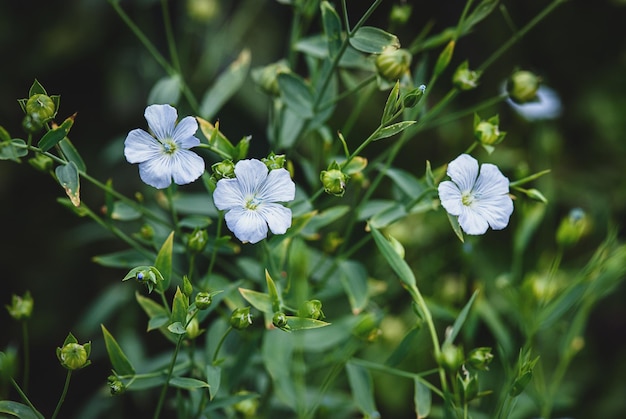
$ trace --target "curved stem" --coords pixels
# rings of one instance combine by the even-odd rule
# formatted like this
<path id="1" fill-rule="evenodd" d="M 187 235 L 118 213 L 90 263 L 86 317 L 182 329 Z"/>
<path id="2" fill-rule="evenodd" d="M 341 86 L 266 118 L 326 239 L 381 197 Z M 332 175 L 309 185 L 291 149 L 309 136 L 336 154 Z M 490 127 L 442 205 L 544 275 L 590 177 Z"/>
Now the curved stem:
<path id="1" fill-rule="evenodd" d="M 212 360 L 212 364 L 215 365 L 216 363 L 219 352 L 225 340 L 229 333 L 233 330 L 233 326 L 229 326 L 228 328 L 222 336 L 216 347 Z"/>
<path id="2" fill-rule="evenodd" d="M 10 380 L 13 386 L 24 402 L 24 403 L 28 405 L 37 417 L 41 419 L 45 419 L 43 415 L 36 409 L 25 393 L 20 387 L 15 380 L 11 377 L 10 376 Z"/>
<path id="3" fill-rule="evenodd" d="M 155 412 L 153 416 L 154 419 L 158 419 L 160 415 L 162 408 L 169 386 L 169 382 L 172 376 L 173 371 L 176 361 L 179 350 L 184 337 L 184 335 L 180 335 L 177 341 L 177 343 L 169 365 L 165 383 L 163 385 Z"/>
<path id="4" fill-rule="evenodd" d="M 23 372 L 23 384 L 24 392 L 28 392 L 29 375 L 30 359 L 29 340 L 27 320 L 22 320 L 23 348 L 23 355 L 24 359 Z"/>
<path id="5" fill-rule="evenodd" d="M 72 371 L 68 369 L 67 373 L 63 390 L 61 395 L 51 419 L 55 419 L 57 416 L 64 401 L 69 387 Z"/>

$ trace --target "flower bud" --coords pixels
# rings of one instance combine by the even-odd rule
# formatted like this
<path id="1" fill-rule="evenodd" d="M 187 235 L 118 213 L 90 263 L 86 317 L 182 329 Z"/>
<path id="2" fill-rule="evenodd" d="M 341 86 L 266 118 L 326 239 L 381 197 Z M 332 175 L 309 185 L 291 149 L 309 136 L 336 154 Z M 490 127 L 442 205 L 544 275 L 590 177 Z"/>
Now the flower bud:
<path id="1" fill-rule="evenodd" d="M 320 179 L 323 185 L 325 192 L 337 196 L 343 196 L 345 192 L 345 188 L 349 177 L 345 174 L 339 169 L 331 169 L 320 172 Z"/>
<path id="2" fill-rule="evenodd" d="M 373 342 L 381 333 L 379 328 L 380 318 L 374 314 L 369 312 L 365 312 L 362 316 L 360 320 L 353 329 L 353 334 L 359 338 L 364 340 L 368 342 Z"/>
<path id="3" fill-rule="evenodd" d="M 407 23 L 411 15 L 412 10 L 412 6 L 408 4 L 394 4 L 392 7 L 389 18 L 390 22 L 402 25 Z"/>
<path id="4" fill-rule="evenodd" d="M 0 126 L 0 143 L 5 142 L 10 142 L 12 138 L 11 137 L 9 133 L 4 127 Z"/>
<path id="5" fill-rule="evenodd" d="M 468 403 L 473 400 L 478 396 L 479 385 L 478 384 L 478 378 L 477 374 L 471 374 L 465 370 L 463 375 L 457 372 L 457 382 L 461 391 L 462 400 L 464 404 Z"/>
<path id="6" fill-rule="evenodd" d="M 218 15 L 220 7 L 219 0 L 187 0 L 187 12 L 190 18 L 196 21 L 201 22 L 208 22 Z"/>
<path id="7" fill-rule="evenodd" d="M 499 132 L 499 116 L 497 115 L 487 120 L 480 120 L 479 116 L 475 113 L 474 122 L 474 136 L 483 146 L 493 146 L 500 143 L 504 138 L 507 132 Z"/>
<path id="8" fill-rule="evenodd" d="M 211 166 L 213 173 L 214 178 L 218 181 L 224 178 L 230 179 L 231 178 L 235 178 L 235 174 L 234 171 L 235 165 L 232 160 L 228 159 L 216 163 Z"/>
<path id="9" fill-rule="evenodd" d="M 565 247 L 570 247 L 574 245 L 585 235 L 590 231 L 590 223 L 588 217 L 582 209 L 578 208 L 573 208 L 565 218 L 563 218 L 557 230 L 556 236 L 556 240 L 559 245 Z"/>
<path id="10" fill-rule="evenodd" d="M 528 357 L 526 355 L 526 360 L 522 362 L 521 359 L 517 376 L 514 381 L 510 389 L 509 394 L 511 397 L 515 397 L 521 394 L 532 378 L 533 369 L 539 358 L 538 357 L 533 360 L 528 360 Z"/>
<path id="11" fill-rule="evenodd" d="M 298 316 L 300 317 L 311 318 L 317 320 L 323 319 L 325 318 L 324 314 L 322 310 L 322 304 L 320 300 L 307 300 L 309 301 L 304 301 L 298 311 Z"/>
<path id="12" fill-rule="evenodd" d="M 83 345 L 78 344 L 76 339 L 70 332 L 65 340 L 62 348 L 57 348 L 56 354 L 62 366 L 69 370 L 75 370 L 83 368 L 87 366 L 92 362 L 88 360 L 91 350 L 91 341 Z"/>
<path id="13" fill-rule="evenodd" d="M 457 67 L 452 79 L 453 83 L 458 89 L 463 90 L 469 90 L 473 89 L 477 87 L 481 72 L 477 71 L 473 71 L 469 69 L 469 64 L 467 60 Z"/>
<path id="14" fill-rule="evenodd" d="M 31 96 L 26 103 L 26 113 L 36 120 L 40 121 L 43 123 L 54 117 L 56 112 L 55 105 L 52 99 L 48 96 L 44 94 L 36 94 Z"/>
<path id="15" fill-rule="evenodd" d="M 233 328 L 238 330 L 242 330 L 248 327 L 252 324 L 252 316 L 250 313 L 250 307 L 245 307 L 241 308 L 238 308 L 234 310 L 231 316 L 230 320 L 230 324 Z"/>
<path id="16" fill-rule="evenodd" d="M 152 240 L 154 237 L 154 229 L 151 225 L 147 224 L 143 224 L 145 225 L 142 225 L 139 231 L 139 234 L 142 239 L 147 240 Z"/>
<path id="17" fill-rule="evenodd" d="M 26 291 L 23 297 L 17 295 L 13 295 L 12 298 L 11 305 L 5 306 L 11 316 L 16 320 L 21 320 L 30 318 L 33 310 L 34 305 L 34 301 L 29 291 Z"/>
<path id="18" fill-rule="evenodd" d="M 280 92 L 278 81 L 278 74 L 287 73 L 291 71 L 284 61 L 280 61 L 261 68 L 257 68 L 252 71 L 252 77 L 255 83 L 267 94 L 271 96 L 278 96 Z"/>
<path id="19" fill-rule="evenodd" d="M 394 47 L 386 47 L 380 55 L 376 56 L 375 65 L 379 75 L 386 80 L 393 81 L 400 79 L 403 75 L 408 73 L 410 68 L 412 57 L 409 51 L 404 49 L 398 49 Z"/>
<path id="20" fill-rule="evenodd" d="M 121 281 L 125 281 L 134 278 L 138 282 L 147 286 L 149 292 L 152 292 L 155 286 L 164 281 L 162 274 L 156 268 L 152 266 L 140 266 L 132 269 Z"/>
<path id="21" fill-rule="evenodd" d="M 38 118 L 33 116 L 29 114 L 27 114 L 22 121 L 22 126 L 26 133 L 33 134 L 41 130 L 43 126 L 43 123 Z"/>
<path id="22" fill-rule="evenodd" d="M 273 325 L 278 328 L 282 330 L 289 330 L 288 321 L 287 316 L 282 312 L 275 312 L 273 316 L 272 321 Z"/>
<path id="23" fill-rule="evenodd" d="M 286 159 L 284 154 L 279 155 L 275 155 L 273 152 L 269 154 L 267 158 L 263 158 L 261 159 L 263 163 L 267 166 L 270 171 L 275 169 L 284 168 L 286 160 Z"/>
<path id="24" fill-rule="evenodd" d="M 469 365 L 475 369 L 479 370 L 484 371 L 488 370 L 488 366 L 492 361 L 494 356 L 491 352 L 491 348 L 487 347 L 480 347 L 472 350 L 468 356 L 467 361 Z"/>
<path id="25" fill-rule="evenodd" d="M 449 42 L 440 54 L 435 65 L 434 71 L 434 75 L 437 76 L 443 72 L 447 67 L 451 60 L 454 51 L 455 45 L 455 40 L 450 40 Z"/>
<path id="26" fill-rule="evenodd" d="M 195 228 L 193 232 L 189 235 L 187 243 L 187 247 L 190 252 L 195 254 L 200 253 L 204 250 L 208 242 L 208 234 L 206 230 L 198 228 Z"/>
<path id="27" fill-rule="evenodd" d="M 403 104 L 405 108 L 411 108 L 417 105 L 421 100 L 427 87 L 423 84 L 418 87 L 409 91 L 402 96 Z"/>
<path id="28" fill-rule="evenodd" d="M 197 317 L 193 317 L 189 322 L 186 327 L 186 336 L 188 339 L 192 339 L 192 340 L 201 335 L 204 331 L 204 329 L 200 329 L 199 324 Z"/>
<path id="29" fill-rule="evenodd" d="M 111 395 L 117 395 L 121 394 L 125 392 L 126 388 L 124 384 L 118 377 L 114 375 L 110 375 L 107 380 Z"/>
<path id="30" fill-rule="evenodd" d="M 463 364 L 464 359 L 463 352 L 462 348 L 450 343 L 444 343 L 441 348 L 441 350 L 438 361 L 447 371 L 452 372 L 457 371 L 459 367 Z"/>
<path id="31" fill-rule="evenodd" d="M 196 308 L 200 310 L 204 310 L 206 309 L 211 305 L 212 301 L 212 296 L 210 293 L 206 292 L 199 292 L 195 297 L 195 304 Z"/>
<path id="32" fill-rule="evenodd" d="M 36 155 L 28 160 L 29 164 L 34 168 L 39 171 L 46 173 L 50 171 L 53 167 L 53 160 L 48 156 L 43 154 L 37 153 Z"/>
<path id="33" fill-rule="evenodd" d="M 187 275 L 183 275 L 183 284 L 182 291 L 185 296 L 190 297 L 193 292 L 193 286 Z"/>
<path id="34" fill-rule="evenodd" d="M 515 102 L 520 104 L 530 102 L 536 100 L 537 92 L 540 86 L 541 79 L 530 71 L 516 71 L 509 79 L 507 85 L 507 90 L 511 99 Z"/>
<path id="35" fill-rule="evenodd" d="M 254 418 L 258 417 L 257 412 L 259 404 L 259 397 L 247 397 L 238 402 L 233 405 L 234 410 L 239 413 L 245 418 Z M 236 393 L 235 396 L 241 396 L 252 395 L 247 391 L 243 390 Z"/>

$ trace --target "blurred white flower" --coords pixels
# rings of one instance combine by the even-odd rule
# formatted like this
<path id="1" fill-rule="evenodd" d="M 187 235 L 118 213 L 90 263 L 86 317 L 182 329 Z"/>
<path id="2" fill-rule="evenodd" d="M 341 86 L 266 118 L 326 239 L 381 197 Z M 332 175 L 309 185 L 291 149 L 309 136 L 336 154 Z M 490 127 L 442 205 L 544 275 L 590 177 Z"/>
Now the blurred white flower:
<path id="1" fill-rule="evenodd" d="M 124 153 L 128 162 L 139 164 L 140 176 L 143 182 L 158 189 L 162 189 L 169 186 L 172 181 L 180 185 L 191 183 L 201 176 L 205 168 L 204 159 L 188 149 L 200 145 L 200 140 L 194 136 L 198 128 L 197 120 L 190 116 L 184 118 L 176 125 L 177 111 L 171 105 L 149 105 L 145 111 L 144 115 L 148 123 L 149 128 L 153 135 L 141 129 L 134 129 L 126 136 Z"/>
<path id="2" fill-rule="evenodd" d="M 554 119 L 560 116 L 562 111 L 562 106 L 561 101 L 556 91 L 542 84 L 536 92 L 536 100 L 520 104 L 516 103 L 512 99 L 508 98 L 507 99 L 508 104 L 512 107 L 517 114 L 528 121 L 533 121 Z"/>
<path id="3" fill-rule="evenodd" d="M 513 211 L 513 203 L 511 198 L 508 194 L 509 190 L 509 181 L 500 171 L 497 166 L 490 164 L 482 164 L 479 171 L 479 166 L 477 160 L 467 154 L 463 154 L 448 164 L 447 173 L 451 180 L 441 182 L 438 188 L 441 204 L 450 215 L 457 216 L 460 225 L 464 232 L 470 235 L 477 235 L 484 234 L 490 226 L 493 230 L 499 230 L 505 228 Z"/>
<path id="4" fill-rule="evenodd" d="M 252 159 L 238 161 L 234 170 L 236 178 L 230 179 L 225 178 L 218 181 L 213 196 L 214 203 L 218 209 L 227 211 L 225 218 L 228 227 L 241 242 L 257 243 L 266 237 L 269 229 L 273 234 L 284 234 L 291 225 L 292 217 L 291 210 L 278 203 L 294 200 L 295 194 L 295 185 L 286 169 L 280 168 L 269 171 L 266 165 L 259 160 Z"/>

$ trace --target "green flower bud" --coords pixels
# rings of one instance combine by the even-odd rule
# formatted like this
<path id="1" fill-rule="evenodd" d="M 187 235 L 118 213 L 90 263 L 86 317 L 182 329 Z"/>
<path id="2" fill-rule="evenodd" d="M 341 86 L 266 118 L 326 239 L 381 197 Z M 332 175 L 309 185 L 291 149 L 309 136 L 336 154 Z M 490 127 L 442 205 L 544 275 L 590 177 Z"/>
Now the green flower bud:
<path id="1" fill-rule="evenodd" d="M 208 22 L 210 21 L 219 14 L 220 8 L 219 1 L 215 0 L 187 0 L 187 12 L 190 18 L 196 21 L 201 22 Z"/>
<path id="2" fill-rule="evenodd" d="M 121 394 L 125 392 L 126 388 L 124 384 L 118 377 L 114 375 L 110 375 L 107 380 L 111 395 L 117 395 Z"/>
<path id="3" fill-rule="evenodd" d="M 204 331 L 204 329 L 200 329 L 199 324 L 197 317 L 195 317 L 191 319 L 186 327 L 186 336 L 188 339 L 192 339 L 192 340 L 201 335 Z"/>
<path id="4" fill-rule="evenodd" d="M 42 129 L 43 125 L 42 121 L 33 115 L 27 114 L 22 121 L 22 126 L 25 131 L 30 134 L 34 134 Z"/>
<path id="5" fill-rule="evenodd" d="M 534 74 L 528 71 L 516 71 L 509 79 L 507 85 L 507 90 L 511 99 L 518 104 L 522 104 L 536 100 L 536 95 L 541 83 L 541 79 Z"/>
<path id="6" fill-rule="evenodd" d="M 396 24 L 402 25 L 407 23 L 411 15 L 412 10 L 412 6 L 408 4 L 394 4 L 390 13 L 390 21 Z"/>
<path id="7" fill-rule="evenodd" d="M 183 284 L 182 291 L 185 296 L 190 297 L 193 292 L 193 286 L 187 275 L 183 275 Z"/>
<path id="8" fill-rule="evenodd" d="M 462 348 L 447 342 L 442 345 L 441 350 L 438 361 L 447 371 L 452 372 L 457 371 L 464 361 L 464 357 Z"/>
<path id="9" fill-rule="evenodd" d="M 164 281 L 162 274 L 155 267 L 149 266 L 140 266 L 132 269 L 121 281 L 125 281 L 134 278 L 138 282 L 147 286 L 149 292 L 152 292 L 155 286 Z"/>
<path id="10" fill-rule="evenodd" d="M 473 71 L 469 69 L 469 65 L 468 61 L 464 61 L 456 70 L 454 74 L 452 79 L 453 83 L 458 89 L 463 90 L 469 90 L 473 89 L 477 87 L 481 72 L 477 71 Z"/>
<path id="11" fill-rule="evenodd" d="M 46 173 L 50 171 L 53 167 L 53 160 L 46 155 L 38 153 L 33 157 L 28 160 L 29 164 L 37 170 Z"/>
<path id="12" fill-rule="evenodd" d="M 317 320 L 323 319 L 325 318 L 324 314 L 322 310 L 322 304 L 320 300 L 310 300 L 308 301 L 304 301 L 298 311 L 298 316 L 300 317 L 311 318 Z"/>
<path id="13" fill-rule="evenodd" d="M 474 136 L 483 146 L 493 146 L 500 143 L 504 139 L 506 132 L 499 131 L 499 116 L 497 115 L 485 121 L 481 120 L 479 116 L 475 113 L 474 122 Z"/>
<path id="14" fill-rule="evenodd" d="M 488 370 L 488 366 L 492 361 L 494 357 L 491 352 L 491 348 L 487 347 L 479 347 L 481 348 L 476 348 L 471 351 L 468 356 L 467 363 L 473 368 L 479 370 L 484 371 Z"/>
<path id="15" fill-rule="evenodd" d="M 461 391 L 461 396 L 464 403 L 468 403 L 473 400 L 478 396 L 479 387 L 478 382 L 478 378 L 477 374 L 471 374 L 464 370 L 464 374 L 457 373 L 457 382 Z"/>
<path id="16" fill-rule="evenodd" d="M 267 158 L 262 158 L 262 162 L 267 166 L 270 171 L 275 169 L 284 168 L 286 161 L 285 155 L 277 155 L 272 152 L 272 153 L 269 154 Z"/>
<path id="17" fill-rule="evenodd" d="M 345 188 L 349 177 L 345 174 L 339 169 L 331 169 L 320 172 L 320 179 L 323 185 L 325 192 L 337 196 L 343 196 L 345 192 Z"/>
<path id="18" fill-rule="evenodd" d="M 423 84 L 418 87 L 409 91 L 402 96 L 403 104 L 405 108 L 411 108 L 417 105 L 421 100 L 427 87 Z"/>
<path id="19" fill-rule="evenodd" d="M 48 96 L 44 94 L 35 94 L 29 98 L 26 104 L 26 113 L 36 120 L 41 121 L 42 123 L 47 121 L 54 117 L 56 112 L 55 105 L 52 99 Z"/>
<path id="20" fill-rule="evenodd" d="M 141 238 L 148 241 L 153 239 L 154 237 L 154 229 L 151 225 L 147 224 L 143 224 L 145 225 L 142 225 L 139 231 L 139 234 Z"/>
<path id="21" fill-rule="evenodd" d="M 254 418 L 258 417 L 257 413 L 259 402 L 259 397 L 247 397 L 233 405 L 234 410 L 239 413 L 243 415 L 244 418 Z M 244 396 L 250 394 L 250 392 L 244 390 L 236 393 L 235 396 Z"/>
<path id="22" fill-rule="evenodd" d="M 230 324 L 233 328 L 238 330 L 242 330 L 248 327 L 252 324 L 252 316 L 250 313 L 250 307 L 245 307 L 241 308 L 238 308 L 234 310 L 231 316 L 230 320 Z"/>
<path id="23" fill-rule="evenodd" d="M 34 301 L 29 291 L 26 291 L 23 297 L 16 295 L 12 296 L 11 306 L 7 305 L 5 306 L 8 311 L 10 316 L 17 320 L 21 320 L 30 318 L 33 310 L 34 305 Z"/>
<path id="24" fill-rule="evenodd" d="M 383 52 L 376 57 L 375 64 L 379 75 L 386 80 L 393 81 L 400 79 L 401 77 L 409 72 L 411 63 L 412 57 L 409 51 L 404 49 L 398 49 L 394 47 L 386 47 Z"/>
<path id="25" fill-rule="evenodd" d="M 280 61 L 261 68 L 257 68 L 252 71 L 252 77 L 257 86 L 267 94 L 271 96 L 278 96 L 280 92 L 278 81 L 278 75 L 284 73 L 288 73 L 291 71 L 285 61 Z"/>
<path id="26" fill-rule="evenodd" d="M 228 159 L 216 163 L 211 166 L 213 173 L 214 178 L 218 181 L 224 178 L 228 179 L 236 177 L 234 171 L 235 165 L 232 160 Z"/>
<path id="27" fill-rule="evenodd" d="M 199 292 L 195 297 L 195 302 L 196 308 L 200 310 L 204 310 L 206 309 L 211 305 L 212 301 L 212 296 L 210 293 L 206 292 Z"/>
<path id="28" fill-rule="evenodd" d="M 529 360 L 527 355 L 526 359 L 522 362 L 520 358 L 520 362 L 517 376 L 511 386 L 509 393 L 510 397 L 515 397 L 521 394 L 532 378 L 533 369 L 539 358 L 539 356 L 533 360 Z"/>
<path id="29" fill-rule="evenodd" d="M 195 228 L 193 232 L 189 235 L 187 243 L 187 247 L 190 252 L 195 254 L 200 253 L 204 250 L 207 245 L 208 241 L 208 234 L 206 230 L 198 228 Z"/>
<path id="30" fill-rule="evenodd" d="M 368 342 L 373 342 L 381 333 L 379 328 L 380 318 L 372 313 L 368 312 L 363 314 L 359 322 L 355 326 L 353 330 L 353 334 L 359 338 L 364 340 Z"/>
<path id="31" fill-rule="evenodd" d="M 585 212 L 579 208 L 573 208 L 565 218 L 563 218 L 556 232 L 556 240 L 559 245 L 565 247 L 570 247 L 574 245 L 584 236 L 590 231 L 590 222 Z"/>
<path id="32" fill-rule="evenodd" d="M 455 46 L 455 40 L 450 40 L 449 42 L 440 54 L 435 65 L 434 71 L 434 75 L 437 76 L 443 72 L 446 69 L 452 58 Z"/>
<path id="33" fill-rule="evenodd" d="M 88 360 L 91 350 L 91 341 L 83 345 L 78 344 L 76 339 L 70 332 L 65 340 L 62 348 L 57 348 L 56 355 L 62 366 L 69 370 L 75 370 L 83 368 L 87 366 L 92 362 Z"/>
<path id="34" fill-rule="evenodd" d="M 273 316 L 272 321 L 273 325 L 278 328 L 282 330 L 289 330 L 288 321 L 287 316 L 282 312 L 275 312 Z"/>

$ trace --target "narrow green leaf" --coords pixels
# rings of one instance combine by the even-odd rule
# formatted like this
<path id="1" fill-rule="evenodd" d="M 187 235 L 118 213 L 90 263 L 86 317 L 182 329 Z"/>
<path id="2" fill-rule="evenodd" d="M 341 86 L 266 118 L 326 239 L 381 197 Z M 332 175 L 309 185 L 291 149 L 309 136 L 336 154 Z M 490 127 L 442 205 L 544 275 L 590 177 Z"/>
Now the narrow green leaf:
<path id="1" fill-rule="evenodd" d="M 209 384 L 203 381 L 194 378 L 184 377 L 172 377 L 169 382 L 171 386 L 179 388 L 188 390 L 202 388 L 210 388 Z"/>
<path id="2" fill-rule="evenodd" d="M 392 121 L 392 117 L 398 112 L 400 105 L 400 84 L 397 80 L 394 86 L 389 93 L 381 119 L 381 126 L 385 126 Z"/>
<path id="3" fill-rule="evenodd" d="M 206 368 L 207 384 L 208 382 L 209 388 L 210 400 L 213 400 L 219 389 L 221 380 L 221 374 L 222 368 L 218 366 L 211 365 L 207 365 Z"/>
<path id="4" fill-rule="evenodd" d="M 314 113 L 313 107 L 314 99 L 313 93 L 309 85 L 299 76 L 293 73 L 280 73 L 277 77 L 282 99 L 289 109 L 302 118 L 306 118 L 307 119 L 313 117 Z"/>
<path id="5" fill-rule="evenodd" d="M 409 354 L 414 353 L 415 348 L 417 344 L 417 337 L 421 329 L 418 325 L 407 332 L 403 339 L 385 361 L 385 365 L 390 367 L 394 367 L 401 363 Z"/>
<path id="6" fill-rule="evenodd" d="M 104 337 L 106 349 L 113 368 L 118 375 L 135 375 L 135 370 L 117 342 L 104 325 L 101 325 L 102 332 Z"/>
<path id="7" fill-rule="evenodd" d="M 149 298 L 144 296 L 137 292 L 135 292 L 135 296 L 137 301 L 140 306 L 148 316 L 150 318 L 161 316 L 166 316 L 169 320 L 169 314 L 166 308 L 160 304 Z"/>
<path id="8" fill-rule="evenodd" d="M 10 415 L 17 418 L 22 419 L 41 419 L 45 417 L 42 414 L 28 406 L 21 403 L 16 402 L 8 400 L 0 400 L 0 413 Z"/>
<path id="9" fill-rule="evenodd" d="M 74 122 L 75 115 L 72 115 L 65 120 L 61 125 L 49 131 L 42 137 L 38 143 L 38 147 L 44 152 L 49 150 L 66 137 L 70 130 Z"/>
<path id="10" fill-rule="evenodd" d="M 172 273 L 172 264 L 173 242 L 174 233 L 173 230 L 163 244 L 159 252 L 155 261 L 155 268 L 160 272 L 164 279 L 165 280 L 157 284 L 161 292 L 162 292 L 168 289 L 171 281 Z"/>
<path id="11" fill-rule="evenodd" d="M 415 277 L 409 266 L 405 260 L 401 258 L 392 245 L 377 229 L 370 229 L 377 246 L 391 267 L 398 276 L 401 281 L 411 289 L 416 288 L 416 282 Z"/>
<path id="12" fill-rule="evenodd" d="M 148 105 L 155 104 L 165 104 L 176 105 L 180 98 L 182 85 L 181 81 L 181 77 L 178 73 L 171 76 L 166 76 L 157 81 L 151 90 L 148 96 Z"/>
<path id="13" fill-rule="evenodd" d="M 0 126 L 0 142 L 7 142 L 11 141 L 11 137 L 7 130 L 4 127 Z"/>
<path id="14" fill-rule="evenodd" d="M 463 34 L 468 33 L 475 25 L 487 17 L 495 8 L 499 2 L 499 0 L 483 0 L 467 17 L 460 25 L 462 35 Z"/>
<path id="15" fill-rule="evenodd" d="M 219 121 L 214 125 L 207 121 L 199 117 L 196 117 L 201 131 L 207 140 L 211 150 L 223 158 L 234 160 L 238 154 L 237 150 L 230 140 L 219 130 Z"/>
<path id="16" fill-rule="evenodd" d="M 365 26 L 358 29 L 356 33 L 350 38 L 350 45 L 359 51 L 371 54 L 381 54 L 387 47 L 396 48 L 400 48 L 400 44 L 399 40 L 396 36 L 376 27 Z"/>
<path id="17" fill-rule="evenodd" d="M 289 330 L 294 331 L 309 329 L 313 329 L 328 326 L 330 325 L 330 323 L 310 318 L 305 318 L 293 316 L 286 316 L 288 322 Z"/>
<path id="18" fill-rule="evenodd" d="M 418 378 L 414 378 L 414 395 L 415 411 L 417 419 L 427 418 L 430 415 L 432 403 L 432 393 L 429 387 L 428 387 Z"/>
<path id="19" fill-rule="evenodd" d="M 147 265 L 151 262 L 144 255 L 133 249 L 129 249 L 104 255 L 99 255 L 92 258 L 94 262 L 106 267 L 123 268 L 131 268 L 142 265 Z"/>
<path id="20" fill-rule="evenodd" d="M 117 201 L 113 202 L 110 214 L 111 219 L 119 221 L 127 221 L 136 220 L 141 218 L 142 214 L 139 210 L 123 201 Z"/>
<path id="21" fill-rule="evenodd" d="M 281 302 L 277 288 L 277 287 L 266 268 L 265 273 L 266 281 L 268 289 L 268 292 L 272 306 L 273 312 L 277 312 L 281 311 Z"/>
<path id="22" fill-rule="evenodd" d="M 416 121 L 403 121 L 385 127 L 377 130 L 372 139 L 372 141 L 377 141 L 381 139 L 387 138 L 397 134 L 403 131 L 412 125 L 416 123 Z"/>
<path id="23" fill-rule="evenodd" d="M 182 292 L 178 286 L 175 293 L 173 299 L 171 321 L 173 323 L 178 322 L 184 325 L 186 321 L 187 313 L 189 305 L 188 297 L 184 294 Z"/>
<path id="24" fill-rule="evenodd" d="M 353 314 L 359 314 L 366 306 L 369 300 L 368 289 L 368 278 L 367 271 L 363 266 L 363 265 L 354 261 L 341 261 L 339 265 L 339 278 L 348 297 Z"/>
<path id="25" fill-rule="evenodd" d="M 458 217 L 452 215 L 447 212 L 446 213 L 447 217 L 454 232 L 461 242 L 464 243 L 464 236 L 462 230 L 458 221 Z"/>
<path id="26" fill-rule="evenodd" d="M 340 49 L 342 44 L 341 29 L 342 31 L 340 17 L 332 5 L 327 1 L 322 1 L 321 5 L 322 21 L 326 38 L 328 45 L 328 53 L 331 58 L 335 56 Z"/>
<path id="27" fill-rule="evenodd" d="M 66 159 L 66 160 L 74 162 L 77 167 L 79 171 L 85 172 L 87 170 L 86 165 L 84 161 L 75 147 L 67 137 L 64 137 L 59 143 L 62 152 Z"/>
<path id="28" fill-rule="evenodd" d="M 460 331 L 468 315 L 473 303 L 477 296 L 479 291 L 477 289 L 472 295 L 472 296 L 463 308 L 457 317 L 455 321 L 451 330 L 446 333 L 446 338 L 444 344 L 448 343 L 449 344 L 453 343 L 454 340 Z"/>
<path id="29" fill-rule="evenodd" d="M 78 170 L 74 162 L 71 161 L 67 164 L 59 166 L 55 169 L 55 173 L 60 185 L 63 187 L 72 204 L 76 207 L 80 206 L 80 183 Z"/>
<path id="30" fill-rule="evenodd" d="M 369 371 L 362 366 L 348 362 L 346 365 L 346 369 L 350 386 L 355 403 L 358 409 L 367 417 L 381 417 L 377 410 L 374 398 L 373 380 Z"/>
<path id="31" fill-rule="evenodd" d="M 209 119 L 213 118 L 225 103 L 239 90 L 246 78 L 250 67 L 251 55 L 249 50 L 244 49 L 239 55 L 235 61 L 231 63 L 225 71 L 221 73 L 211 88 L 205 94 L 200 106 L 200 113 L 204 118 Z"/>
<path id="32" fill-rule="evenodd" d="M 240 293 L 246 301 L 247 301 L 254 307 L 258 310 L 265 313 L 270 314 L 274 313 L 272 306 L 272 301 L 269 295 L 267 294 L 252 290 L 249 289 L 239 288 Z"/>

